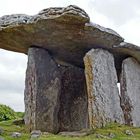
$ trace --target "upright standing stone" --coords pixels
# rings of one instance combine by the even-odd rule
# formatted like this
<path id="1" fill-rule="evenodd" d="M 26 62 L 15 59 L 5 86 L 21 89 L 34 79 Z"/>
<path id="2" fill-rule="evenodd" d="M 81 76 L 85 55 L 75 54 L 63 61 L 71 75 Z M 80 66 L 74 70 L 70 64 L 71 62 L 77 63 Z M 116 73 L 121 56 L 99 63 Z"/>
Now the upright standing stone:
<path id="1" fill-rule="evenodd" d="M 84 72 L 84 69 L 73 66 L 62 66 L 60 67 L 61 75 L 61 84 L 62 89 L 60 99 L 60 106 L 59 117 L 60 127 L 60 131 L 75 131 L 88 128 L 88 122 L 87 97 L 86 84 Z"/>
<path id="2" fill-rule="evenodd" d="M 25 94 L 25 122 L 28 126 L 30 130 L 38 130 L 56 133 L 57 132 L 59 128 L 58 121 L 59 101 L 60 94 L 61 88 L 61 84 L 60 73 L 56 63 L 54 61 L 49 54 L 45 49 L 37 48 L 30 48 L 28 52 L 28 64 L 26 73 Z"/>
<path id="3" fill-rule="evenodd" d="M 140 64 L 133 58 L 128 58 L 124 60 L 122 64 L 122 69 L 120 81 L 121 91 L 121 105 L 124 113 L 125 123 L 128 125 L 132 125 L 138 127 L 140 127 Z"/>
<path id="4" fill-rule="evenodd" d="M 110 122 L 114 122 L 123 123 L 123 114 L 122 110 L 120 106 L 120 101 L 119 92 L 117 86 L 117 77 L 115 68 L 114 63 L 114 59 L 112 55 L 107 51 L 100 49 L 92 49 L 92 50 L 88 52 L 84 58 L 85 68 L 86 79 L 88 92 L 88 102 L 89 120 L 90 126 L 91 128 L 95 128 L 104 126 L 108 123 Z"/>

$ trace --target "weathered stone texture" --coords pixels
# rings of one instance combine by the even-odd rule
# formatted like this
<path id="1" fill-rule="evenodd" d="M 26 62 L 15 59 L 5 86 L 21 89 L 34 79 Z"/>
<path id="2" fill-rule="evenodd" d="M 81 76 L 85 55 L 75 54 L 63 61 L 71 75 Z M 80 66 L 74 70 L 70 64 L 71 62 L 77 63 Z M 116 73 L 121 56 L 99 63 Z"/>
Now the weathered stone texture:
<path id="1" fill-rule="evenodd" d="M 87 102 L 87 98 L 86 83 L 85 79 L 84 70 L 80 68 L 74 66 L 70 66 L 66 67 L 62 66 L 61 68 L 60 66 L 61 76 L 61 88 L 60 105 L 59 117 L 60 127 L 60 131 L 75 131 L 88 128 L 88 117 Z"/>
<path id="2" fill-rule="evenodd" d="M 28 52 L 28 63 L 26 75 L 25 97 L 25 121 L 26 125 L 28 125 L 30 130 L 36 129 L 44 131 L 56 133 L 58 131 L 59 127 L 58 121 L 59 101 L 61 86 L 60 74 L 57 65 L 53 60 L 46 50 L 42 49 L 34 48 L 30 48 Z"/>
<path id="3" fill-rule="evenodd" d="M 113 30 L 99 26 L 99 25 L 91 23 L 89 17 L 86 12 L 82 9 L 73 5 L 65 7 L 60 7 L 48 8 L 41 11 L 36 15 L 30 16 L 21 14 L 9 15 L 4 16 L 0 18 L 0 48 L 23 53 L 27 54 L 29 46 L 38 46 L 47 49 L 52 54 L 54 58 L 77 66 L 83 67 L 83 58 L 86 52 L 92 48 L 96 48 L 100 47 L 101 48 L 112 49 L 112 45 L 119 45 L 123 40 L 123 38 Z"/>
<path id="4" fill-rule="evenodd" d="M 85 68 L 85 72 L 87 84 L 88 94 L 88 105 L 89 119 L 90 127 L 95 128 L 104 126 L 108 123 L 110 122 L 114 122 L 123 123 L 124 119 L 122 110 L 120 106 L 120 101 L 119 92 L 117 86 L 117 77 L 115 68 L 114 63 L 114 59 L 112 55 L 107 51 L 99 49 L 92 49 L 92 50 L 88 52 L 84 58 Z"/>
<path id="5" fill-rule="evenodd" d="M 125 121 L 126 124 L 131 125 L 138 127 L 140 127 L 140 101 L 139 103 L 140 97 L 140 64 L 133 58 L 128 58 L 124 60 L 122 64 L 122 71 L 120 80 L 121 90 L 121 105 L 124 113 Z"/>
<path id="6" fill-rule="evenodd" d="M 30 130 L 37 129 L 44 131 L 51 132 L 55 133 L 59 131 L 71 131 L 84 129 L 88 127 L 88 119 L 87 100 L 86 83 L 83 69 L 74 66 L 68 65 L 70 66 L 63 66 L 55 62 L 51 57 L 46 50 L 39 48 L 30 48 L 28 52 L 28 65 L 26 75 L 25 99 L 25 109 L 26 114 L 25 117 L 25 121 L 26 125 L 28 125 Z"/>

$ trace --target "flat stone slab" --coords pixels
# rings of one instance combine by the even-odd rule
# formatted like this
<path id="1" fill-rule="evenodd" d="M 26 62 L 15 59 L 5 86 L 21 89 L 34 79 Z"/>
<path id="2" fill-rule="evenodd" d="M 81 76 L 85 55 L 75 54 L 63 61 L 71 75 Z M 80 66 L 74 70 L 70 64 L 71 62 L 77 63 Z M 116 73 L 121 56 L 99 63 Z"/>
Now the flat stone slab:
<path id="1" fill-rule="evenodd" d="M 102 27 L 96 24 L 90 22 L 89 16 L 87 15 L 85 11 L 80 8 L 76 6 L 71 5 L 67 7 L 57 8 L 51 8 L 45 9 L 38 13 L 37 15 L 31 16 L 21 14 L 11 15 L 7 15 L 0 18 L 0 48 L 23 53 L 27 54 L 28 48 L 32 46 L 36 46 L 45 48 L 50 51 L 54 58 L 65 62 L 74 64 L 79 66 L 83 66 L 83 58 L 86 52 L 93 48 L 110 48 L 114 45 L 117 45 L 123 41 L 122 37 L 114 31 L 110 29 Z"/>
<path id="2" fill-rule="evenodd" d="M 120 105 L 120 101 L 119 92 L 117 86 L 117 78 L 113 55 L 111 54 L 107 51 L 100 49 L 93 49 L 87 53 L 84 58 L 85 70 L 86 80 L 87 84 L 88 98 L 88 107 L 89 119 L 89 123 L 91 128 L 98 128 L 103 127 L 108 123 L 113 122 L 124 123 L 123 113 Z"/>
<path id="3" fill-rule="evenodd" d="M 87 95 L 87 91 L 86 82 L 85 78 L 84 69 L 73 66 L 60 66 L 61 78 L 61 89 L 60 102 L 59 119 L 60 126 L 59 127 L 59 131 L 77 131 L 82 129 L 86 129 L 89 127 L 88 122 L 88 110 Z"/>
<path id="4" fill-rule="evenodd" d="M 125 119 L 125 123 L 128 125 L 131 125 L 136 127 L 140 127 L 140 101 L 139 103 L 140 95 L 140 63 L 133 58 L 128 58 L 124 60 L 122 64 L 122 70 L 120 83 L 121 87 L 121 104 L 124 114 Z"/>
<path id="5" fill-rule="evenodd" d="M 29 130 L 40 130 L 44 132 L 46 131 L 49 132 L 53 133 L 57 133 L 59 129 L 58 115 L 59 107 L 59 99 L 61 92 L 61 79 L 59 70 L 57 64 L 45 49 L 34 48 L 30 48 L 28 52 L 28 62 L 26 74 L 25 91 L 25 99 L 24 97 L 25 103 L 25 115 L 24 120 L 25 118 L 25 123 Z"/>

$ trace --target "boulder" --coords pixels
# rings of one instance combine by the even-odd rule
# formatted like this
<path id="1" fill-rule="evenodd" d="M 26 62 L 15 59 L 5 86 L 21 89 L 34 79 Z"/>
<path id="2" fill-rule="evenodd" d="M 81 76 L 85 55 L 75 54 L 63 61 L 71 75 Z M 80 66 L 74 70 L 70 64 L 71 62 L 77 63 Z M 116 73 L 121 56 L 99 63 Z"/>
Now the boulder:
<path id="1" fill-rule="evenodd" d="M 84 58 L 85 68 L 85 72 L 87 85 L 88 97 L 88 107 L 89 119 L 90 127 L 93 128 L 99 128 L 105 126 L 107 123 L 112 122 L 124 123 L 123 113 L 121 108 L 120 105 L 120 101 L 119 92 L 117 86 L 117 79 L 116 70 L 114 64 L 114 60 L 113 55 L 108 52 L 108 51 L 100 49 L 93 49 L 87 53 Z"/>
<path id="2" fill-rule="evenodd" d="M 88 128 L 88 121 L 87 96 L 86 84 L 84 72 L 84 69 L 73 66 L 62 66 L 60 67 L 61 75 L 61 88 L 60 103 L 59 118 L 60 126 L 59 131 L 75 131 Z"/>
<path id="3" fill-rule="evenodd" d="M 59 100 L 61 88 L 61 84 L 60 73 L 56 63 L 46 50 L 38 48 L 30 48 L 28 52 L 28 64 L 26 73 L 25 98 L 25 123 L 29 128 L 31 130 L 38 130 L 50 132 L 55 133 L 58 131 L 59 127 L 58 118 L 59 104 Z"/>
<path id="4" fill-rule="evenodd" d="M 136 60 L 133 58 L 128 58 L 124 60 L 122 64 L 122 69 L 120 81 L 121 89 L 121 105 L 124 113 L 125 123 L 128 125 L 137 126 L 135 127 L 140 127 L 140 105 L 139 101 L 140 97 L 140 63 Z"/>
<path id="5" fill-rule="evenodd" d="M 14 132 L 10 135 L 14 138 L 19 138 L 23 135 L 22 134 L 18 132 Z"/>

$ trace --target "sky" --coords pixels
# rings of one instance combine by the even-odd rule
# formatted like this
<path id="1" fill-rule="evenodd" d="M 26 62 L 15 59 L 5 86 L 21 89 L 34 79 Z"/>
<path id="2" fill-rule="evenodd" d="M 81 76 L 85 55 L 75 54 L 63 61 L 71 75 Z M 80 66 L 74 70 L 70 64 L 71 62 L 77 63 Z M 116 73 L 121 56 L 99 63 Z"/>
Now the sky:
<path id="1" fill-rule="evenodd" d="M 90 17 L 91 21 L 105 27 L 110 28 L 116 31 L 124 38 L 126 42 L 129 42 L 137 45 L 140 46 L 140 7 L 140 0 L 1 0 L 0 3 L 0 16 L 19 13 L 24 14 L 32 15 L 36 14 L 41 10 L 45 8 L 52 7 L 62 7 L 67 6 L 72 4 L 80 7 L 86 11 Z M 11 107 L 16 111 L 24 111 L 24 91 L 25 75 L 27 64 L 27 56 L 23 54 L 12 52 L 7 51 L 0 49 L 0 103 L 6 104 L 7 105 Z"/>

